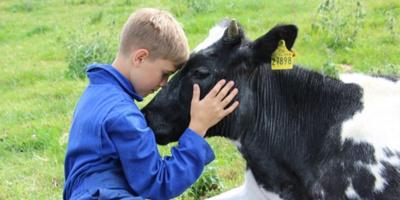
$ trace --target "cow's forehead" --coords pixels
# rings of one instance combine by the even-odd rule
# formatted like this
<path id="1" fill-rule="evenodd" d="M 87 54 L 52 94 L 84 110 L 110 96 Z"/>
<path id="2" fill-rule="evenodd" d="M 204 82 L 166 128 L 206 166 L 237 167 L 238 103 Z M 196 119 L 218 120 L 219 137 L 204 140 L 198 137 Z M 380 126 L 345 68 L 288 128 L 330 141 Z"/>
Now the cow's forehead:
<path id="1" fill-rule="evenodd" d="M 211 45 L 215 43 L 222 38 L 226 29 L 228 28 L 229 24 L 229 20 L 225 19 L 225 20 L 213 27 L 209 32 L 209 36 L 201 43 L 194 49 L 192 53 L 196 53 L 211 46 Z"/>

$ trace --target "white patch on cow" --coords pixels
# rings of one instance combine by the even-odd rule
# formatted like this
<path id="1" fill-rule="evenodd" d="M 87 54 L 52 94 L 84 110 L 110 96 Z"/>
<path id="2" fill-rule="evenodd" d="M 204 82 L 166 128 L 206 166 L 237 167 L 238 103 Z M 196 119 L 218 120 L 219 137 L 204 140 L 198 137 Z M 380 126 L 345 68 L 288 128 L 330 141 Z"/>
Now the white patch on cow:
<path id="1" fill-rule="evenodd" d="M 359 195 L 356 192 L 353 186 L 352 180 L 350 179 L 348 179 L 348 181 L 350 184 L 348 188 L 346 189 L 345 193 L 348 198 L 355 199 L 360 199 Z"/>
<path id="2" fill-rule="evenodd" d="M 369 170 L 376 179 L 375 182 L 375 186 L 374 190 L 377 191 L 382 191 L 387 183 L 387 181 L 382 177 L 381 173 L 384 168 L 384 167 L 380 161 L 385 160 L 383 159 L 379 159 L 379 163 L 375 164 L 364 164 L 364 167 Z M 378 156 L 377 158 L 379 158 Z"/>
<path id="3" fill-rule="evenodd" d="M 245 181 L 244 185 L 226 192 L 214 197 L 207 199 L 210 200 L 236 200 L 240 199 L 241 200 L 281 200 L 281 199 L 278 194 L 273 193 L 267 191 L 259 185 L 257 183 L 254 177 L 254 176 L 250 170 L 247 170 L 245 175 Z"/>
<path id="4" fill-rule="evenodd" d="M 376 178 L 374 191 L 377 192 L 383 191 L 387 182 L 382 175 L 383 166 L 381 162 L 387 162 L 400 169 L 400 160 L 398 156 L 388 156 L 384 149 L 388 149 L 393 152 L 400 152 L 400 81 L 395 82 L 381 78 L 373 77 L 357 74 L 340 75 L 341 80 L 347 83 L 355 83 L 362 87 L 364 91 L 362 100 L 364 108 L 361 112 L 355 114 L 353 118 L 344 122 L 342 126 L 342 143 L 346 140 L 351 140 L 358 144 L 364 142 L 373 146 L 375 150 L 375 156 L 377 163 L 375 164 L 358 163 L 359 167 L 364 167 L 370 171 Z M 350 195 L 354 195 L 351 190 L 350 186 L 348 189 Z"/>
<path id="5" fill-rule="evenodd" d="M 194 49 L 192 53 L 196 53 L 203 49 L 205 49 L 210 46 L 216 42 L 220 39 L 221 39 L 224 33 L 228 26 L 224 23 L 220 23 L 212 28 L 209 32 L 209 36 L 200 44 Z"/>

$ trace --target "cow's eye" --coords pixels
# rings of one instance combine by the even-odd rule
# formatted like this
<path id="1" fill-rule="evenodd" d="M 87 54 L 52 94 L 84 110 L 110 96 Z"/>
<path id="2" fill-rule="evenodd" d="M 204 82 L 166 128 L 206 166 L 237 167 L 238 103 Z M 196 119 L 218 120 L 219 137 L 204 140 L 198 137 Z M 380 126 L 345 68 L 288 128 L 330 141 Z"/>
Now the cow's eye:
<path id="1" fill-rule="evenodd" d="M 199 68 L 195 70 L 194 73 L 194 74 L 196 78 L 201 78 L 199 79 L 205 78 L 210 75 L 210 73 L 209 69 L 203 68 Z"/>

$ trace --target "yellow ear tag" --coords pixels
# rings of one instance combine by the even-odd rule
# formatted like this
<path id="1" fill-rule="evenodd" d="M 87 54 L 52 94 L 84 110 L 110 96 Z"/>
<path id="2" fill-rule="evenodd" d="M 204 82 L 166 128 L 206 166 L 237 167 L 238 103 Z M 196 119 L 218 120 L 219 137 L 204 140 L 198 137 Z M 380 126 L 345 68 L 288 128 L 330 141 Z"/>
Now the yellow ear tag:
<path id="1" fill-rule="evenodd" d="M 293 69 L 293 57 L 295 56 L 295 52 L 293 50 L 291 51 L 288 50 L 285 44 L 285 42 L 284 40 L 280 40 L 277 49 L 272 53 L 271 60 L 271 66 L 272 70 L 280 70 Z"/>

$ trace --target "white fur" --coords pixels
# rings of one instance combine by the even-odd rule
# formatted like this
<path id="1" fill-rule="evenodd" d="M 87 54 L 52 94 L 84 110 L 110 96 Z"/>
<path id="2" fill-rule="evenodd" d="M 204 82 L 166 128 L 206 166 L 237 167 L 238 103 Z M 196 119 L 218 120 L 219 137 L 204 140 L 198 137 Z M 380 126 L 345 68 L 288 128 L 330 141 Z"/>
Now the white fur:
<path id="1" fill-rule="evenodd" d="M 278 194 L 273 193 L 269 192 L 264 189 L 259 185 L 258 184 L 255 179 L 254 176 L 250 170 L 247 170 L 245 176 L 245 181 L 244 185 L 226 192 L 214 197 L 207 199 L 210 200 L 281 200 L 281 199 Z"/>
<path id="2" fill-rule="evenodd" d="M 196 53 L 200 51 L 201 50 L 205 49 L 210 46 L 216 42 L 220 39 L 221 39 L 227 27 L 222 24 L 219 24 L 215 26 L 209 31 L 209 36 L 200 44 L 193 50 L 193 53 Z"/>
<path id="3" fill-rule="evenodd" d="M 375 150 L 375 157 L 378 163 L 374 164 L 356 163 L 361 167 L 368 169 L 376 178 L 374 191 L 378 192 L 383 191 L 387 182 L 382 175 L 382 169 L 384 168 L 381 162 L 385 161 L 390 163 L 400 169 L 400 160 L 397 156 L 387 157 L 384 151 L 385 147 L 393 152 L 400 152 L 400 81 L 395 82 L 380 78 L 371 77 L 357 74 L 348 74 L 346 75 L 341 75 L 340 79 L 347 83 L 355 83 L 359 85 L 363 88 L 364 92 L 362 101 L 364 107 L 362 111 L 358 113 L 352 118 L 343 123 L 342 130 L 342 141 L 347 140 L 351 140 L 357 143 L 365 142 L 372 145 Z M 357 195 L 351 185 L 350 185 L 346 192 L 349 197 Z"/>
<path id="4" fill-rule="evenodd" d="M 353 186 L 352 180 L 349 178 L 348 180 L 350 184 L 350 186 L 346 189 L 345 193 L 348 198 L 355 199 L 360 199 L 359 195 L 356 192 Z"/>

